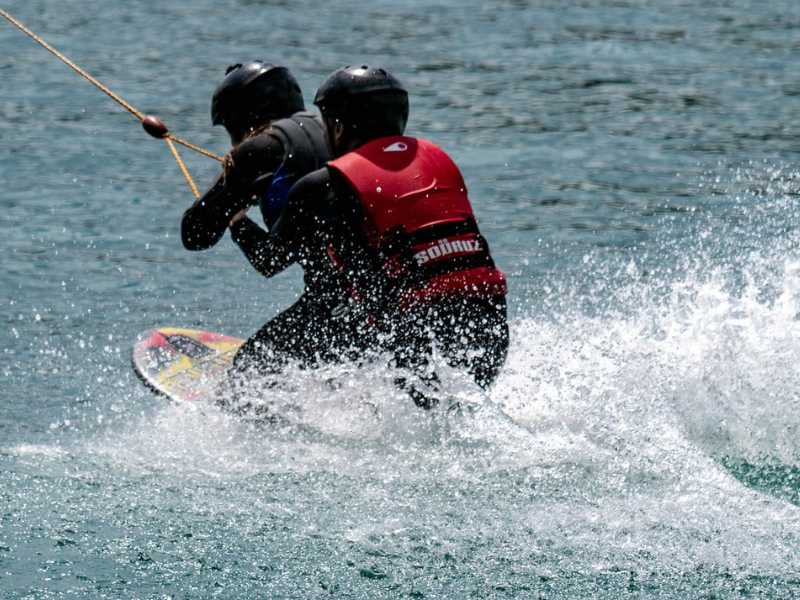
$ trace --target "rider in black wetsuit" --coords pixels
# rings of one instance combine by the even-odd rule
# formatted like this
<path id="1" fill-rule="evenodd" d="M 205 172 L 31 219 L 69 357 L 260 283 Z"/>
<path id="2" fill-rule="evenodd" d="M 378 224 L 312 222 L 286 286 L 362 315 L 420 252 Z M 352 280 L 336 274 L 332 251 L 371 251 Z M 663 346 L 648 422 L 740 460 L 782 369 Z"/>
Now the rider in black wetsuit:
<path id="1" fill-rule="evenodd" d="M 389 351 L 395 355 L 394 363 L 413 376 L 400 375 L 395 381 L 422 407 L 429 408 L 437 403 L 437 377 L 428 364 L 434 344 L 450 364 L 469 373 L 481 387 L 488 387 L 495 379 L 506 357 L 509 340 L 506 313 L 506 279 L 493 263 L 486 240 L 480 235 L 459 169 L 443 151 L 428 141 L 402 135 L 408 118 L 408 96 L 400 83 L 384 69 L 363 66 L 338 69 L 318 89 L 314 103 L 320 107 L 335 160 L 304 177 L 292 188 L 283 215 L 269 235 L 272 243 L 309 266 L 319 265 L 319 272 L 330 273 L 331 264 L 340 277 L 336 284 L 349 290 L 349 298 L 337 306 L 332 316 L 350 325 L 357 348 Z"/>
<path id="2" fill-rule="evenodd" d="M 332 308 L 342 303 L 346 293 L 338 273 L 322 255 L 299 254 L 291 241 L 270 234 L 244 215 L 248 208 L 258 203 L 265 223 L 271 230 L 281 217 L 289 190 L 297 179 L 322 166 L 329 157 L 327 139 L 320 118 L 305 111 L 302 95 L 296 80 L 286 68 L 256 61 L 229 67 L 212 100 L 212 120 L 215 125 L 223 125 L 230 135 L 233 147 L 228 155 L 224 171 L 210 189 L 184 213 L 181 225 L 182 244 L 189 250 L 203 250 L 217 244 L 227 228 L 252 265 L 267 278 L 300 260 L 304 269 L 305 290 L 296 303 L 270 321 L 246 342 L 233 361 L 237 369 L 244 370 L 255 362 L 261 371 L 278 371 L 288 358 L 310 364 L 335 352 L 349 337 L 348 328 L 331 319 Z"/>

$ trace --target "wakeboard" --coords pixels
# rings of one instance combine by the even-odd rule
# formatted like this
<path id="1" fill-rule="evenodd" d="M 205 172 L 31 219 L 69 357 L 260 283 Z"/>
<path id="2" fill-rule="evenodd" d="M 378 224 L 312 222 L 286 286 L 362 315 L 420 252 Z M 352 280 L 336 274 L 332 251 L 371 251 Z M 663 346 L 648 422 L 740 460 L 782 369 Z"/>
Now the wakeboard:
<path id="1" fill-rule="evenodd" d="M 135 371 L 149 388 L 177 402 L 198 402 L 211 401 L 217 395 L 220 383 L 224 381 L 235 354 L 244 342 L 242 339 L 212 332 L 183 328 L 165 327 L 145 332 L 140 337 L 134 346 L 132 359 Z"/>

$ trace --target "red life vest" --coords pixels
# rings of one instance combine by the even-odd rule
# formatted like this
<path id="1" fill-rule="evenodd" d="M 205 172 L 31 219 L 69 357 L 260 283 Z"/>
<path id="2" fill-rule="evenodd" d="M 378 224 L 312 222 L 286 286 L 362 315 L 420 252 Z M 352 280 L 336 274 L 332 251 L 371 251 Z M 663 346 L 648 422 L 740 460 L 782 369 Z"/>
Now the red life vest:
<path id="1" fill-rule="evenodd" d="M 402 290 L 401 303 L 406 305 L 419 301 L 438 298 L 471 296 L 486 297 L 505 295 L 507 290 L 505 276 L 493 264 L 486 241 L 479 233 L 461 173 L 447 154 L 435 145 L 425 140 L 401 136 L 393 136 L 374 140 L 327 164 L 345 178 L 356 192 L 362 207 L 364 231 L 369 247 L 379 255 L 386 275 L 399 281 L 407 270 L 415 271 L 408 289 Z"/>

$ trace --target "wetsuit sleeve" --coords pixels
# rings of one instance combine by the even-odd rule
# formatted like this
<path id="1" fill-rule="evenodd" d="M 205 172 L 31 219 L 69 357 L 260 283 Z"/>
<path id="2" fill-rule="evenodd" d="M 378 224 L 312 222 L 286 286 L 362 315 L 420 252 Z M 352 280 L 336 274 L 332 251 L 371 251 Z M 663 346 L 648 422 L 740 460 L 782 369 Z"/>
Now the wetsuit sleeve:
<path id="1" fill-rule="evenodd" d="M 231 226 L 231 235 L 233 240 L 240 248 L 254 268 L 266 277 L 270 277 L 282 271 L 294 262 L 296 258 L 289 245 L 282 239 L 264 230 L 248 217 L 244 217 Z"/>
<path id="2" fill-rule="evenodd" d="M 292 246 L 293 250 L 303 255 L 313 252 L 312 247 L 320 243 L 331 228 L 332 224 L 340 219 L 341 215 L 337 210 L 337 197 L 329 169 L 325 167 L 302 177 L 290 190 L 285 209 L 273 229 L 274 235 Z"/>
<path id="3" fill-rule="evenodd" d="M 184 213 L 181 223 L 181 237 L 184 247 L 189 250 L 203 250 L 215 245 L 224 234 L 231 217 L 241 209 L 256 203 L 261 187 L 266 187 L 269 183 L 270 174 L 278 169 L 283 160 L 283 146 L 278 138 L 265 132 L 242 143 L 231 151 L 231 164 L 225 173 L 220 175 L 210 189 Z"/>

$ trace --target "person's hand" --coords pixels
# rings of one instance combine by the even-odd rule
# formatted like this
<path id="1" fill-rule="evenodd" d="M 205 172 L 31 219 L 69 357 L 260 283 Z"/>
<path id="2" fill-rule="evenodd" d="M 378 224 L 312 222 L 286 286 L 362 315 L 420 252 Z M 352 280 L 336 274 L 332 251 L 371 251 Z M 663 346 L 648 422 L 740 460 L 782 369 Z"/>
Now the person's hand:
<path id="1" fill-rule="evenodd" d="M 250 207 L 247 207 L 240 210 L 240 211 L 233 215 L 229 223 L 229 227 L 232 227 L 238 222 L 245 217 Z"/>

